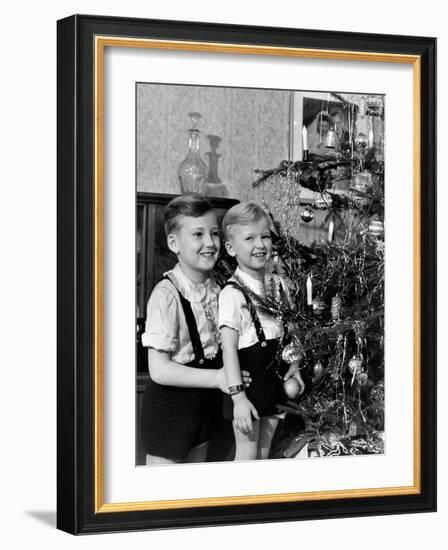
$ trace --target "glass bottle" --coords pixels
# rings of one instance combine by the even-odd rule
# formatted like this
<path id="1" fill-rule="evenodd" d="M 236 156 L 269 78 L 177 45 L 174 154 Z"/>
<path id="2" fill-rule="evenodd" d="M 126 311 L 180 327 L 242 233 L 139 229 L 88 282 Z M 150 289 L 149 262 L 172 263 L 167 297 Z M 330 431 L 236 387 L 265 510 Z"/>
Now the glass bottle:
<path id="1" fill-rule="evenodd" d="M 207 166 L 200 154 L 199 147 L 200 139 L 199 141 L 200 132 L 198 127 L 201 117 L 200 113 L 194 112 L 187 113 L 191 119 L 191 127 L 188 131 L 189 137 L 189 149 L 186 158 L 180 163 L 178 172 L 180 181 L 181 189 L 182 193 L 193 192 L 203 194 L 205 187 L 205 183 L 207 176 Z"/>

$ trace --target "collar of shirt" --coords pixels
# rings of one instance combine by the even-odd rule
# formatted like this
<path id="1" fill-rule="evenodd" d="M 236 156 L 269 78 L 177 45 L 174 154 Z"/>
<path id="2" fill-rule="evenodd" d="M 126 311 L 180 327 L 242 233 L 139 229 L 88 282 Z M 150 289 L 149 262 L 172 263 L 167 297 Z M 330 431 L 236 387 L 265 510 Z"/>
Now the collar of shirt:
<path id="1" fill-rule="evenodd" d="M 264 292 L 264 286 L 262 281 L 253 277 L 240 269 L 238 266 L 234 273 L 236 277 L 242 281 L 248 288 L 260 296 L 262 296 Z"/>
<path id="2" fill-rule="evenodd" d="M 217 294 L 220 290 L 214 289 L 216 285 L 212 284 L 212 276 L 209 276 L 205 282 L 195 282 L 188 278 L 182 270 L 179 264 L 177 264 L 172 270 L 165 273 L 164 275 L 168 276 L 185 299 L 192 303 L 197 303 L 202 301 L 212 292 Z"/>

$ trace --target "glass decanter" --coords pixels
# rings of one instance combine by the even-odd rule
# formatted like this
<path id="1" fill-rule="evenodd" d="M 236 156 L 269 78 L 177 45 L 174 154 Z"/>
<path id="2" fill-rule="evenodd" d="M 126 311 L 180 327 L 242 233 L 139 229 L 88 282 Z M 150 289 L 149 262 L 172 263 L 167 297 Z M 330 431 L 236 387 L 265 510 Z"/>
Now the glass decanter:
<path id="1" fill-rule="evenodd" d="M 198 127 L 201 117 L 200 113 L 194 112 L 187 113 L 191 119 L 191 127 L 188 131 L 189 137 L 189 149 L 186 158 L 180 163 L 178 172 L 180 181 L 181 189 L 182 193 L 193 192 L 203 194 L 205 187 L 205 183 L 207 176 L 207 165 L 201 157 L 199 148 L 200 138 L 200 131 Z"/>

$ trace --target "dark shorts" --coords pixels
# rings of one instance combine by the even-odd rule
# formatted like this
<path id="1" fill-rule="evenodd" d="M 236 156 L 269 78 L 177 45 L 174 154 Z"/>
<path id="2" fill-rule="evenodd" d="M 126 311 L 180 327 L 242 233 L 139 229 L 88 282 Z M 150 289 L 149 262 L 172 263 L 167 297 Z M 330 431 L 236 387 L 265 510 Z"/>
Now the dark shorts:
<path id="1" fill-rule="evenodd" d="M 279 345 L 279 340 L 267 340 L 263 342 L 259 342 L 249 347 L 237 351 L 241 369 L 249 372 L 252 379 L 250 386 L 245 390 L 248 398 L 256 408 L 259 416 L 271 416 L 279 413 L 277 406 L 285 403 L 287 399 L 286 395 L 283 389 L 283 377 L 286 373 L 288 369 L 288 365 L 282 361 L 278 361 Z M 225 395 L 223 405 L 223 416 L 228 419 L 233 420 L 233 402 L 232 397 Z M 265 342 L 266 346 L 261 345 Z"/>
<path id="2" fill-rule="evenodd" d="M 177 387 L 160 385 L 150 379 L 147 385 L 143 396 L 141 418 L 142 437 L 146 453 L 180 462 L 185 459 L 191 449 L 200 444 L 209 440 L 210 435 L 221 415 L 222 405 L 222 391 L 215 389 L 181 388 Z M 212 360 L 207 360 L 202 368 L 220 368 L 220 361 Z M 187 366 L 197 366 L 194 362 Z"/>

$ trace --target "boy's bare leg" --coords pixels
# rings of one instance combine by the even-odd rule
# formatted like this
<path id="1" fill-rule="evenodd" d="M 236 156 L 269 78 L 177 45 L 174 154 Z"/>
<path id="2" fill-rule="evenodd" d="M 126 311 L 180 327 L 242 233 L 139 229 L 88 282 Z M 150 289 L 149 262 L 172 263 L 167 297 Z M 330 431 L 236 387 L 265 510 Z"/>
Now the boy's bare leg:
<path id="1" fill-rule="evenodd" d="M 279 418 L 275 416 L 270 416 L 266 417 L 262 417 L 260 420 L 260 428 L 258 448 L 257 457 L 259 459 L 266 459 L 268 458 L 271 445 L 273 437 L 279 421 Z"/>
<path id="2" fill-rule="evenodd" d="M 190 450 L 187 457 L 184 462 L 189 463 L 196 463 L 205 462 L 206 460 L 208 448 L 208 440 L 198 445 Z"/>
<path id="3" fill-rule="evenodd" d="M 185 460 L 182 461 L 182 462 L 189 463 L 205 462 L 206 460 L 208 446 L 208 442 L 204 442 L 190 450 Z M 178 463 L 181 461 L 177 461 L 170 459 L 147 454 L 146 457 L 146 465 L 150 465 L 173 464 Z"/>
<path id="4" fill-rule="evenodd" d="M 146 465 L 155 465 L 168 464 L 172 464 L 177 463 L 177 462 L 171 459 L 156 456 L 148 454 L 146 456 Z"/>
<path id="5" fill-rule="evenodd" d="M 260 421 L 253 419 L 253 430 L 249 433 L 242 433 L 234 424 L 233 426 L 235 437 L 236 449 L 234 461 L 243 460 L 255 460 L 257 457 L 257 452 L 259 433 Z"/>

